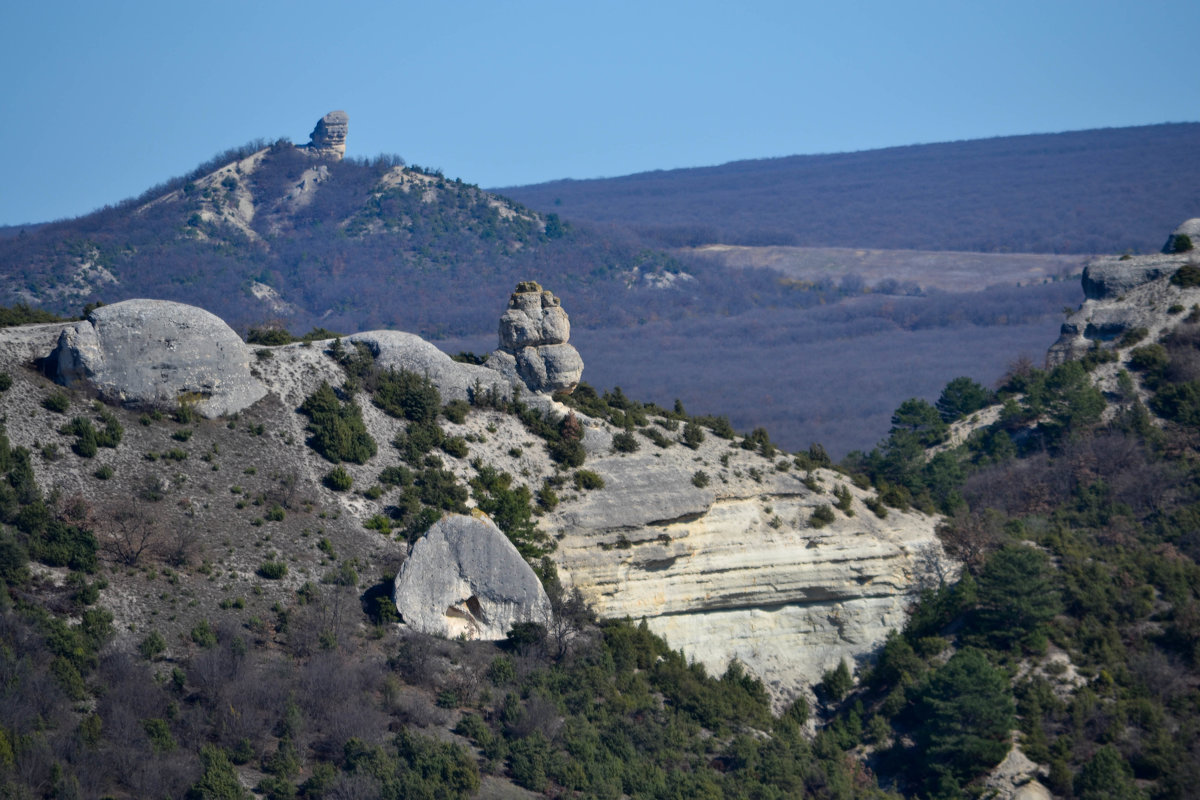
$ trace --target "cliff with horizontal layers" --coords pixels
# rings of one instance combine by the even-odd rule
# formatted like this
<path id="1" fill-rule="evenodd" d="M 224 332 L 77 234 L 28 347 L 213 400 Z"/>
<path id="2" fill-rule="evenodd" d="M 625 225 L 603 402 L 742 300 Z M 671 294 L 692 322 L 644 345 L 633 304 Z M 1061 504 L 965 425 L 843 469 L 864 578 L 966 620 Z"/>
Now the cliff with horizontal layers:
<path id="1" fill-rule="evenodd" d="M 326 558 L 307 537 L 315 530 L 364 573 L 399 571 L 395 596 L 401 615 L 421 630 L 492 639 L 516 621 L 546 622 L 544 606 L 524 582 L 513 601 L 497 583 L 519 571 L 487 572 L 498 562 L 469 543 L 455 522 L 456 545 L 409 544 L 399 528 L 412 523 L 405 504 L 424 502 L 438 514 L 467 510 L 508 489 L 543 498 L 555 486 L 556 502 L 543 502 L 537 527 L 555 546 L 550 554 L 565 587 L 575 588 L 602 617 L 642 620 L 676 647 L 718 672 L 736 658 L 766 682 L 778 699 L 796 695 L 841 661 L 867 656 L 891 629 L 900 627 L 922 565 L 939 559 L 934 516 L 864 505 L 875 496 L 835 470 L 655 409 L 622 425 L 573 411 L 507 366 L 457 362 L 415 335 L 386 330 L 267 348 L 245 345 L 211 314 L 178 304 L 140 300 L 102 307 L 84 321 L 0 331 L 0 361 L 20 385 L 1 396 L 11 441 L 46 454 L 33 465 L 41 484 L 103 508 L 125 497 L 173 498 L 147 504 L 156 526 L 172 531 L 227 575 L 230 587 L 253 580 L 265 552 L 274 553 L 289 575 L 256 595 L 265 605 L 276 592 L 293 592 Z M 416 415 L 388 406 L 379 376 L 395 369 L 430 381 L 442 403 L 459 401 L 458 411 L 440 422 L 441 447 L 416 458 L 405 455 L 423 424 Z M 567 347 L 568 317 L 552 294 L 527 287 L 542 333 L 518 332 L 513 309 L 530 316 L 524 305 L 511 303 L 501 325 L 501 347 Z M 366 457 L 318 455 L 311 398 L 323 391 L 376 445 Z M 67 456 L 81 423 L 63 424 L 63 414 L 124 418 L 125 441 L 94 456 L 108 469 L 104 481 L 94 479 L 95 463 Z M 158 612 L 154 605 L 116 580 L 104 596 L 121 630 L 138 631 Z M 528 420 L 565 430 L 565 440 L 579 442 L 575 458 L 554 460 Z M 36 363 L 69 392 L 59 402 L 71 410 L 47 412 L 56 385 L 27 366 Z M 264 523 L 265 506 L 278 524 L 265 539 L 251 532 Z M 418 576 L 445 572 L 454 561 L 455 576 L 434 586 Z M 185 431 L 173 430 L 166 415 L 189 420 Z M 117 407 L 88 406 L 97 394 Z M 441 485 L 441 500 L 428 500 L 433 483 Z M 206 580 L 180 572 L 185 586 Z M 334 461 L 345 485 L 330 481 Z M 578 382 L 582 361 L 568 384 Z"/>

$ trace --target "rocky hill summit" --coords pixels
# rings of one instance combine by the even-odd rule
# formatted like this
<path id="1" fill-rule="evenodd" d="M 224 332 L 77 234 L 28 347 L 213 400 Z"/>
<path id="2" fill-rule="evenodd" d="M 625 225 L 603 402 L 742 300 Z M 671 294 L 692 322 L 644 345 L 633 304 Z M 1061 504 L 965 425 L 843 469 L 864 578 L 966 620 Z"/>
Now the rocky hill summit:
<path id="1" fill-rule="evenodd" d="M 337 110 L 328 113 L 319 120 L 310 136 L 310 141 L 307 146 L 314 155 L 329 156 L 339 160 L 344 157 L 348 132 L 348 115 L 345 111 Z"/>
<path id="2" fill-rule="evenodd" d="M 365 575 L 383 575 L 409 628 L 493 639 L 517 621 L 540 621 L 546 604 L 490 550 L 461 550 L 473 529 L 492 524 L 454 516 L 471 510 L 494 517 L 543 578 L 555 574 L 603 617 L 640 619 L 694 659 L 718 671 L 737 658 L 780 699 L 795 696 L 844 659 L 867 657 L 902 620 L 925 563 L 940 558 L 933 516 L 881 507 L 873 493 L 825 463 L 791 455 L 665 410 L 636 411 L 622 424 L 569 407 L 548 391 L 577 384 L 583 367 L 552 368 L 538 381 L 476 364 L 455 361 L 414 335 L 386 330 L 271 347 L 246 346 L 206 311 L 142 299 L 96 309 L 84 322 L 31 326 L 0 331 L 0 366 L 15 382 L 0 398 L 11 442 L 40 454 L 32 463 L 39 483 L 63 497 L 78 497 L 92 510 L 103 545 L 132 564 L 126 511 L 140 519 L 147 542 L 162 548 L 170 534 L 182 566 L 171 571 L 174 597 L 234 596 L 259 618 L 321 571 L 335 550 Z M 533 284 L 521 284 L 502 317 L 499 353 L 510 356 L 514 344 L 556 354 L 568 348 L 569 322 L 556 297 Z M 188 629 L 212 610 L 211 603 L 170 604 L 171 623 L 134 579 L 116 569 L 101 596 L 122 636 L 137 640 L 149 626 Z M 95 423 L 125 432 L 97 449 L 78 444 Z M 463 567 L 448 584 L 445 571 L 450 561 Z M 29 365 L 45 363 L 57 384 Z"/>

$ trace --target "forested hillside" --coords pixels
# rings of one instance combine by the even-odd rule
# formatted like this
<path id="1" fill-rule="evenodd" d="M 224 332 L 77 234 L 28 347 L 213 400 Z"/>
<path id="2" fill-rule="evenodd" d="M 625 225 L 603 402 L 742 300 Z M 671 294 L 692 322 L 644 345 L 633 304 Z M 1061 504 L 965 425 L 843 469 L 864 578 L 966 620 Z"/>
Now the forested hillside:
<path id="1" fill-rule="evenodd" d="M 571 219 L 609 222 L 631 227 L 659 246 L 692 246 L 709 243 L 1006 252 L 1074 253 L 1145 252 L 1161 248 L 1165 232 L 1200 209 L 1200 124 L 1188 123 L 998 138 L 824 155 L 794 156 L 591 180 L 567 180 L 497 190 L 541 211 L 552 211 Z"/>

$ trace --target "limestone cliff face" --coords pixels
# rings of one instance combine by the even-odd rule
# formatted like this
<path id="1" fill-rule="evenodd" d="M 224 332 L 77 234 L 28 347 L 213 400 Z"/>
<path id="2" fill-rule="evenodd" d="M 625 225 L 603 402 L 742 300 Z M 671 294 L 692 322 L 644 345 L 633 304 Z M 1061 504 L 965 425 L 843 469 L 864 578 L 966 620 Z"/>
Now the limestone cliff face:
<path id="1" fill-rule="evenodd" d="M 1170 280 L 1183 266 L 1200 264 L 1200 252 L 1142 256 L 1112 256 L 1096 259 L 1085 267 L 1082 280 L 1086 301 L 1063 323 L 1058 341 L 1049 350 L 1046 361 L 1052 366 L 1083 356 L 1092 348 L 1120 349 L 1126 332 L 1144 328 L 1148 335 L 1142 343 L 1154 340 L 1181 321 L 1182 315 L 1168 311 L 1173 305 L 1189 308 L 1200 300 L 1200 288 L 1175 286 Z"/>
<path id="2" fill-rule="evenodd" d="M 711 437 L 696 452 L 683 447 L 622 457 L 598 453 L 587 464 L 605 479 L 605 487 L 547 519 L 546 526 L 562 537 L 556 557 L 562 571 L 604 617 L 642 619 L 670 642 L 718 673 L 735 657 L 763 679 L 778 696 L 792 696 L 844 658 L 853 661 L 875 649 L 890 629 L 903 627 L 905 609 L 923 556 L 941 554 L 934 532 L 936 518 L 892 510 L 881 520 L 861 502 L 870 493 L 857 489 L 841 473 L 820 469 L 811 474 L 820 492 L 809 489 L 799 471 L 778 472 L 775 463 Z M 854 496 L 850 516 L 836 509 L 834 522 L 820 529 L 808 522 L 817 506 L 833 503 L 832 491 L 841 484 Z M 697 489 L 692 480 L 698 465 L 710 476 L 709 486 Z"/>

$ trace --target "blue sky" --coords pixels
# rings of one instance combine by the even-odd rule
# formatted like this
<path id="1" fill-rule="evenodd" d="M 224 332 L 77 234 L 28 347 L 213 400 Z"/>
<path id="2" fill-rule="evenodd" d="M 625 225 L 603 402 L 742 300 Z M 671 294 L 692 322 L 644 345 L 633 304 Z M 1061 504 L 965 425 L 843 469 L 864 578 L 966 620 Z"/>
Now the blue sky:
<path id="1" fill-rule="evenodd" d="M 1191 43 L 1200 24 L 1200 4 L 1194 0 L 985 2 L 828 2 L 517 2 L 224 2 L 81 2 L 0 0 L 0 225 L 75 216 L 139 193 L 225 150 L 257 138 L 305 140 L 319 116 L 340 108 L 350 114 L 349 155 L 394 154 L 485 187 L 617 175 L 653 169 L 716 164 L 738 159 L 869 149 L 904 144 L 1200 119 L 1200 72 Z"/>

